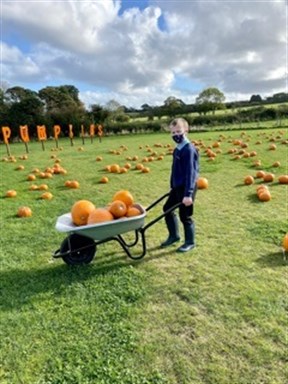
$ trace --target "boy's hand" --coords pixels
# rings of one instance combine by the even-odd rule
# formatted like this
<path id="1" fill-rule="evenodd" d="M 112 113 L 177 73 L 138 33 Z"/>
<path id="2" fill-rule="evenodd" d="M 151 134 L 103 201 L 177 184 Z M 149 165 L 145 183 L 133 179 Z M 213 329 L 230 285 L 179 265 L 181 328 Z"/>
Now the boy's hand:
<path id="1" fill-rule="evenodd" d="M 192 205 L 193 202 L 192 197 L 184 197 L 182 201 L 182 202 L 185 206 L 189 206 Z"/>

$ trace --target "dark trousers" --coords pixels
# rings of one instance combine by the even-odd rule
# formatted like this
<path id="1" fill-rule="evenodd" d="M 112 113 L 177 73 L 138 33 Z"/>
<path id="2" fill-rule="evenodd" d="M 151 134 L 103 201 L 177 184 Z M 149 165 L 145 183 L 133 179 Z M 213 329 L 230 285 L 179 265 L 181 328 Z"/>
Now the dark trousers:
<path id="1" fill-rule="evenodd" d="M 184 226 L 186 225 L 190 225 L 194 222 L 193 221 L 192 217 L 194 208 L 194 202 L 196 195 L 197 187 L 196 187 L 193 194 L 192 198 L 193 200 L 193 204 L 189 206 L 185 206 L 184 204 L 180 205 L 179 210 L 179 215 L 180 219 Z M 178 187 L 171 189 L 171 190 L 167 200 L 163 207 L 163 211 L 165 212 L 166 211 L 170 208 L 183 200 L 184 194 L 184 187 Z M 166 216 L 166 220 L 167 222 L 167 218 L 169 222 L 169 217 L 175 217 L 175 213 L 173 210 L 173 212 L 167 215 Z"/>

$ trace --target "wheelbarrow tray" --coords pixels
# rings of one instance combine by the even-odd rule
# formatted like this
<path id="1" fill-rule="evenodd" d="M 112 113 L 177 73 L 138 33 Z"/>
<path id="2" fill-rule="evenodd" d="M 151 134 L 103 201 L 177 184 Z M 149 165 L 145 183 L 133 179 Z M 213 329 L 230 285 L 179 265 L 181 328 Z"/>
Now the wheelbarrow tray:
<path id="1" fill-rule="evenodd" d="M 76 233 L 81 235 L 86 236 L 98 241 L 104 240 L 127 232 L 136 230 L 140 228 L 144 225 L 144 221 L 146 214 L 146 212 L 143 207 L 136 205 L 140 210 L 141 214 L 137 216 L 131 217 L 126 217 L 106 222 L 88 225 L 81 226 L 77 226 L 72 223 L 71 213 L 67 213 L 60 216 L 58 218 L 55 226 L 57 231 L 62 232 Z"/>

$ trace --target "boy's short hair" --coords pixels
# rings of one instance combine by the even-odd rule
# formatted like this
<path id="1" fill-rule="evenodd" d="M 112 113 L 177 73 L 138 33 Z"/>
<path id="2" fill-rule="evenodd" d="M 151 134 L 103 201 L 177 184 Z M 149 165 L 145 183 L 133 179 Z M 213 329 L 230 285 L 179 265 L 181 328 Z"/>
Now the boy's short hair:
<path id="1" fill-rule="evenodd" d="M 187 133 L 189 130 L 189 125 L 187 121 L 183 118 L 176 118 L 174 119 L 170 122 L 169 127 L 170 128 L 174 127 L 178 125 L 182 126 Z"/>

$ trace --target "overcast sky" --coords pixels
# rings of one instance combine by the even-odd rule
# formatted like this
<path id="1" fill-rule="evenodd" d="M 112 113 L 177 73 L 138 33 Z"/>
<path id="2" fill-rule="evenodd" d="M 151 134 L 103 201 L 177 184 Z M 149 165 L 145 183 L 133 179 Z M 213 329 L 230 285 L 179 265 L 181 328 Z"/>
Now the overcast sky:
<path id="1" fill-rule="evenodd" d="M 1 58 L 0 81 L 10 87 L 19 86 L 37 91 L 47 86 L 72 85 L 78 88 L 80 98 L 88 107 L 92 104 L 104 105 L 112 99 L 125 106 L 139 108 L 146 103 L 152 106 L 161 105 L 170 95 L 179 98 L 188 104 L 194 103 L 200 92 L 207 87 L 216 87 L 224 93 L 227 101 L 249 99 L 252 94 L 259 94 L 263 97 L 279 92 L 287 92 L 287 1 L 283 0 L 158 0 L 113 0 L 0 0 L 1 24 Z"/>

